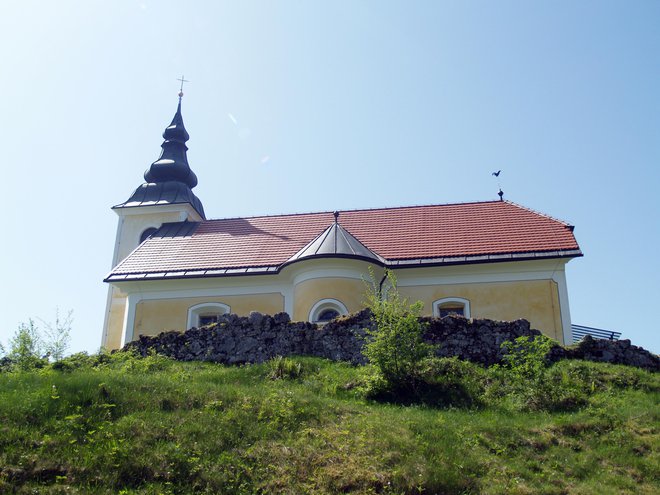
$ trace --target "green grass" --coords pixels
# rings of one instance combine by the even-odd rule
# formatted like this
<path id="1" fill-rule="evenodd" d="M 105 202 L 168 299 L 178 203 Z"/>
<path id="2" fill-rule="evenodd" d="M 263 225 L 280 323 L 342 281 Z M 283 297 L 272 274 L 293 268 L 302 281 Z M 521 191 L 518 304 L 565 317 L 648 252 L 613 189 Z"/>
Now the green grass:
<path id="1" fill-rule="evenodd" d="M 93 494 L 225 493 L 230 494 L 280 493 L 287 494 L 373 493 L 396 494 L 537 494 L 654 494 L 660 492 L 659 375 L 625 367 L 583 362 L 561 362 L 548 369 L 544 378 L 550 385 L 535 391 L 508 376 L 506 370 L 484 370 L 475 366 L 450 363 L 440 367 L 469 384 L 470 393 L 479 395 L 470 407 L 438 401 L 444 408 L 375 403 L 364 399 L 364 369 L 312 358 L 285 359 L 261 365 L 230 367 L 207 363 L 179 363 L 155 355 L 144 359 L 115 355 L 111 357 L 73 360 L 59 368 L 0 374 L 0 493 Z M 442 391 L 455 385 L 455 380 L 444 380 Z"/>

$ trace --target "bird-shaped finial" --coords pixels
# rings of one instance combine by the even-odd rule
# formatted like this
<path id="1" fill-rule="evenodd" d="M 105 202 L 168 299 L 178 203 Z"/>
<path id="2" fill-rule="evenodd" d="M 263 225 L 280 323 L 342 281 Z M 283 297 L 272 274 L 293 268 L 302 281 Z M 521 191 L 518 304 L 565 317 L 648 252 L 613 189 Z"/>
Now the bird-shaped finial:
<path id="1" fill-rule="evenodd" d="M 501 170 L 499 170 L 497 171 L 492 173 L 493 176 L 498 177 L 499 177 L 499 176 L 501 172 Z"/>

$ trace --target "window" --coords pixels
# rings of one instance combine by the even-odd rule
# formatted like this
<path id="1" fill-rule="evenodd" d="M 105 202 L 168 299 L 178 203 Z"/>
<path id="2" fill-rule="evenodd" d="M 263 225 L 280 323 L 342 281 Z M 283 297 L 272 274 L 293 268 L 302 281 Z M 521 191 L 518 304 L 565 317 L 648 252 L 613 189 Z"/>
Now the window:
<path id="1" fill-rule="evenodd" d="M 203 326 L 218 322 L 219 316 L 218 314 L 211 314 L 205 315 L 203 314 L 198 316 L 198 326 Z"/>
<path id="2" fill-rule="evenodd" d="M 221 303 L 203 303 L 190 307 L 188 311 L 187 328 L 198 327 L 214 323 L 216 323 L 221 315 L 226 314 L 230 312 L 230 307 Z"/>
<path id="3" fill-rule="evenodd" d="M 140 236 L 140 244 L 143 242 L 159 229 L 152 227 L 150 227 L 143 231 L 141 235 Z"/>
<path id="4" fill-rule="evenodd" d="M 309 314 L 309 321 L 319 324 L 324 324 L 337 317 L 343 315 L 347 315 L 348 311 L 344 304 L 337 300 L 333 299 L 323 299 L 314 304 Z"/>
<path id="5" fill-rule="evenodd" d="M 441 318 L 452 314 L 467 317 L 465 318 L 470 318 L 470 302 L 466 299 L 453 297 L 455 298 L 445 298 L 437 300 L 433 303 L 433 316 Z"/>

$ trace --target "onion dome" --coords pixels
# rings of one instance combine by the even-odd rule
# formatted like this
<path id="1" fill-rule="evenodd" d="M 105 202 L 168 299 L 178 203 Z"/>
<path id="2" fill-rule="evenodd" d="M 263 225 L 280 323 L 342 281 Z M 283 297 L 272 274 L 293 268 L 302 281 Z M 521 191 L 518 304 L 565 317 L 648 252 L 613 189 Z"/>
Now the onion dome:
<path id="1" fill-rule="evenodd" d="M 205 218 L 203 207 L 201 202 L 191 190 L 198 184 L 198 179 L 188 164 L 186 143 L 189 139 L 189 135 L 185 128 L 181 112 L 181 98 L 184 93 L 179 93 L 179 103 L 175 114 L 170 125 L 166 128 L 163 134 L 164 141 L 161 146 L 162 150 L 159 158 L 144 172 L 144 178 L 146 182 L 136 189 L 128 200 L 112 208 L 117 208 L 169 204 L 189 203 L 199 213 L 201 217 Z"/>
<path id="2" fill-rule="evenodd" d="M 184 183 L 193 189 L 198 183 L 196 175 L 192 171 L 189 166 L 186 153 L 188 149 L 185 143 L 189 140 L 189 135 L 185 128 L 181 113 L 181 98 L 171 124 L 165 130 L 163 134 L 164 141 L 161 146 L 162 150 L 159 159 L 152 163 L 149 169 L 145 171 L 144 178 L 147 183 L 155 183 L 171 181 L 176 181 Z"/>

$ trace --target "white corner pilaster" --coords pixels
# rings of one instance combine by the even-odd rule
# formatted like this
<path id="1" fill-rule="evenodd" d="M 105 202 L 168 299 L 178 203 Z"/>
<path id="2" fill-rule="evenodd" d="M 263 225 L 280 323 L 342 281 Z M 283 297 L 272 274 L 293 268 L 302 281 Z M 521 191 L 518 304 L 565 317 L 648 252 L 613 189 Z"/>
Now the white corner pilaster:
<path id="1" fill-rule="evenodd" d="M 134 339 L 134 332 L 136 308 L 138 302 L 140 302 L 141 298 L 138 294 L 131 294 L 126 298 L 126 303 L 123 326 L 122 330 L 121 347 L 122 347 Z"/>
<path id="2" fill-rule="evenodd" d="M 573 342 L 570 311 L 567 284 L 564 269 L 560 270 L 556 270 L 553 275 L 553 280 L 557 283 L 562 327 L 562 332 L 564 340 L 564 345 L 571 345 Z"/>
<path id="3" fill-rule="evenodd" d="M 284 311 L 288 314 L 290 318 L 293 318 L 294 304 L 294 291 L 293 286 L 290 287 L 281 292 L 283 296 L 284 302 Z"/>

